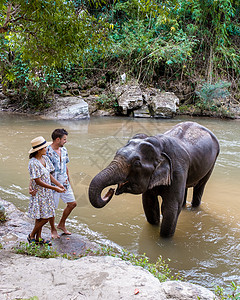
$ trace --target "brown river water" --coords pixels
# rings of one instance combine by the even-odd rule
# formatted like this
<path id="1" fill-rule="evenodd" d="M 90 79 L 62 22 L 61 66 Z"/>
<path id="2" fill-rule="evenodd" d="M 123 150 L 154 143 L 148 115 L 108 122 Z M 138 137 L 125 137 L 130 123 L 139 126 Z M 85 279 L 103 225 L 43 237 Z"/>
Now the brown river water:
<path id="1" fill-rule="evenodd" d="M 217 285 L 225 286 L 232 281 L 240 284 L 240 189 L 240 120 L 226 120 L 179 117 L 170 120 L 154 119 L 105 118 L 94 118 L 90 120 L 72 121 L 48 121 L 30 117 L 4 114 L 0 114 L 0 197 L 15 204 L 19 209 L 26 212 L 28 207 L 28 189 L 29 175 L 27 170 L 30 141 L 35 137 L 41 135 L 50 141 L 50 134 L 56 128 L 66 128 L 69 133 L 67 147 L 70 158 L 69 166 L 71 180 L 78 206 L 73 212 L 68 223 L 69 230 L 85 235 L 91 240 L 95 240 L 108 245 L 119 246 L 135 253 L 146 254 L 153 263 L 160 254 L 166 262 L 170 258 L 168 264 L 174 274 L 179 273 L 186 280 L 211 288 Z M 159 237 L 159 227 L 148 224 L 145 218 L 141 202 L 141 195 L 124 194 L 119 196 L 114 196 L 110 203 L 100 210 L 91 206 L 88 199 L 88 186 L 92 178 L 111 161 L 117 149 L 124 145 L 136 133 L 143 132 L 150 135 L 164 132 L 176 124 L 188 120 L 195 121 L 211 129 L 219 139 L 221 150 L 213 173 L 206 187 L 200 208 L 190 209 L 190 194 L 188 199 L 187 208 L 181 212 L 174 237 L 170 239 L 163 239 Z M 61 202 L 57 214 L 57 220 L 65 206 Z"/>

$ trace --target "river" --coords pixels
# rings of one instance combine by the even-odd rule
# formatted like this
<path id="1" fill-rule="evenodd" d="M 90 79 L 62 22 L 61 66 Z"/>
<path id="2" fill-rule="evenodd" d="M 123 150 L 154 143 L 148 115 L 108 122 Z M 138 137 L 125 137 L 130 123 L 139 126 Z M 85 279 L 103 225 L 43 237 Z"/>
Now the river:
<path id="1" fill-rule="evenodd" d="M 0 198 L 10 201 L 23 211 L 27 211 L 28 203 L 28 189 L 29 175 L 27 170 L 30 141 L 35 137 L 41 135 L 50 141 L 50 134 L 56 128 L 65 128 L 69 133 L 67 147 L 70 158 L 69 166 L 72 184 L 78 205 L 71 215 L 68 224 L 69 230 L 85 235 L 91 240 L 96 240 L 109 245 L 116 244 L 135 253 L 146 254 L 153 263 L 160 254 L 164 260 L 171 259 L 168 263 L 174 274 L 178 273 L 190 282 L 200 284 L 211 289 L 217 285 L 225 286 L 233 281 L 239 284 L 240 251 L 240 180 L 240 120 L 223 120 L 204 118 L 177 117 L 169 120 L 157 119 L 105 118 L 94 118 L 90 120 L 72 121 L 48 121 L 26 116 L 10 115 L 3 113 L 0 117 Z M 219 139 L 221 150 L 214 171 L 206 187 L 200 208 L 191 209 L 189 196 L 186 209 L 181 212 L 174 237 L 170 239 L 163 239 L 159 237 L 159 227 L 148 224 L 145 218 L 141 202 L 141 196 L 126 194 L 114 197 L 108 205 L 101 209 L 96 209 L 90 205 L 87 194 L 90 181 L 95 175 L 111 161 L 117 149 L 124 145 L 136 133 L 143 132 L 150 135 L 164 132 L 176 124 L 188 120 L 195 121 L 211 129 Z M 57 214 L 58 219 L 64 206 L 61 202 Z"/>

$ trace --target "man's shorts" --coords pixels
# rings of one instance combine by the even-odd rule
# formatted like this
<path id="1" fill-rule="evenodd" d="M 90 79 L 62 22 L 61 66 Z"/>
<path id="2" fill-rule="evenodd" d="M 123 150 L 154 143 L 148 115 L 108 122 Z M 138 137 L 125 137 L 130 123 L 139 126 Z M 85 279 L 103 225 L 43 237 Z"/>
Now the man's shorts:
<path id="1" fill-rule="evenodd" d="M 53 191 L 53 196 L 55 207 L 55 209 L 57 209 L 59 202 L 60 197 L 62 199 L 64 203 L 74 202 L 75 200 L 75 199 L 71 186 L 69 185 L 66 191 L 62 193 L 59 193 L 55 191 Z"/>

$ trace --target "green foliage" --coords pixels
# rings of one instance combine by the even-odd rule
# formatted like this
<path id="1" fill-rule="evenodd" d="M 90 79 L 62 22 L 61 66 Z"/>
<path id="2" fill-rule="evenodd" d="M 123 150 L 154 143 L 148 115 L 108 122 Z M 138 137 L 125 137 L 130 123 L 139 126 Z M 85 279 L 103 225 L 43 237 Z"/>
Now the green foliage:
<path id="1" fill-rule="evenodd" d="M 200 81 L 216 82 L 220 80 L 233 82 L 231 89 L 239 99 L 240 53 L 239 45 L 240 39 L 240 11 L 239 0 L 182 0 L 178 1 L 174 0 L 165 1 L 155 0 L 117 0 L 113 1 L 99 0 L 76 0 L 70 1 L 58 0 L 54 1 L 44 0 L 31 1 L 19 0 L 13 2 L 1 0 L 0 5 L 0 70 L 4 87 L 16 90 L 17 97 L 23 107 L 30 107 L 36 109 L 40 109 L 50 105 L 49 97 L 61 82 L 75 81 L 79 84 L 88 76 L 91 69 L 113 70 L 117 72 L 124 72 L 144 83 L 152 82 L 161 88 L 175 91 L 173 86 L 180 82 L 186 85 L 197 86 Z M 108 106 L 112 102 L 102 98 L 98 103 L 100 107 Z M 200 105 L 208 106 L 209 102 L 200 97 L 202 101 L 197 103 L 200 109 Z"/>
<path id="2" fill-rule="evenodd" d="M 8 220 L 7 213 L 5 212 L 3 213 L 1 213 L 0 218 L 0 224 L 2 221 L 2 223 L 7 221 Z"/>
<path id="3" fill-rule="evenodd" d="M 30 69 L 29 64 L 23 60 L 20 54 L 17 54 L 14 58 L 11 64 L 2 77 L 2 82 L 5 86 L 6 89 L 15 89 L 15 94 L 11 96 L 12 102 L 17 101 L 24 108 L 44 109 L 50 105 L 49 98 L 54 90 L 60 85 L 61 74 L 54 69 L 44 67 L 40 70 L 35 69 Z"/>
<path id="4" fill-rule="evenodd" d="M 216 287 L 215 292 L 216 296 L 218 296 L 220 300 L 226 300 L 230 299 L 235 300 L 239 300 L 240 298 L 240 286 L 238 286 L 235 282 L 231 282 L 231 284 L 226 288 L 228 289 L 223 289 L 222 287 L 218 286 Z M 231 289 L 231 292 L 226 292 L 226 290 L 228 290 Z"/>
<path id="5" fill-rule="evenodd" d="M 113 108 L 117 109 L 118 105 L 117 101 L 116 100 L 112 94 L 106 95 L 107 94 L 103 94 L 99 96 L 96 101 L 97 103 L 98 110 L 99 109 L 111 109 Z"/>
<path id="6" fill-rule="evenodd" d="M 24 254 L 33 256 L 37 257 L 46 258 L 52 258 L 57 257 L 60 255 L 48 245 L 47 244 L 41 245 L 34 243 L 29 244 L 29 243 L 20 242 L 19 245 L 14 248 L 15 252 L 18 254 Z"/>
<path id="7" fill-rule="evenodd" d="M 231 83 L 227 82 L 220 81 L 214 84 L 204 83 L 199 91 L 196 91 L 196 93 L 200 98 L 202 100 L 206 102 L 211 102 L 215 99 L 225 99 L 229 94 L 228 88 L 231 86 Z"/>
<path id="8" fill-rule="evenodd" d="M 220 81 L 214 84 L 204 83 L 200 89 L 196 91 L 197 96 L 198 94 L 199 99 L 197 102 L 197 106 L 203 110 L 205 109 L 208 110 L 213 110 L 211 111 L 217 110 L 217 102 L 218 100 L 223 101 L 229 94 L 228 88 L 231 86 L 231 83 L 227 82 Z"/>
<path id="9" fill-rule="evenodd" d="M 75 9 L 72 1 L 57 0 L 55 1 L 39 0 L 35 1 L 17 0 L 13 5 L 11 1 L 7 1 L 2 5 L 2 9 L 0 15 L 0 27 L 3 33 L 5 41 L 8 41 L 6 46 L 13 51 L 19 51 L 22 55 L 23 60 L 29 61 L 33 66 L 40 69 L 45 65 L 53 67 L 65 65 L 72 61 L 81 61 L 83 52 L 87 50 L 94 51 L 98 49 L 105 49 L 109 27 L 108 23 L 102 19 L 97 19 L 88 13 L 84 7 Z"/>
<path id="10" fill-rule="evenodd" d="M 0 222 L 6 222 L 7 220 L 7 215 L 5 214 L 1 216 L 0 217 Z"/>
<path id="11" fill-rule="evenodd" d="M 130 252 L 123 249 L 122 251 L 118 253 L 113 248 L 105 246 L 100 249 L 96 251 L 92 251 L 90 250 L 86 252 L 86 255 L 93 254 L 93 255 L 104 256 L 111 256 L 115 257 L 120 258 L 125 261 L 129 261 L 131 263 L 136 266 L 141 266 L 152 274 L 162 282 L 168 280 L 166 279 L 174 280 L 172 279 L 178 279 L 171 275 L 171 271 L 165 261 L 163 261 L 161 256 L 157 259 L 156 263 L 150 263 L 148 258 L 145 254 L 141 255 L 136 255 Z"/>
<path id="12" fill-rule="evenodd" d="M 3 249 L 3 246 L 0 242 L 0 249 Z"/>

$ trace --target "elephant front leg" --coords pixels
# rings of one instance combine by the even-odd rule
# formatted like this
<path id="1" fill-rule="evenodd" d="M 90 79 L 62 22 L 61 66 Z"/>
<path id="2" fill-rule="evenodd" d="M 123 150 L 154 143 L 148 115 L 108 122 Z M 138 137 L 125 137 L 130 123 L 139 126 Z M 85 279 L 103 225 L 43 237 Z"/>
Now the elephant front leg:
<path id="1" fill-rule="evenodd" d="M 158 199 L 157 195 L 150 190 L 149 190 L 142 194 L 142 199 L 144 211 L 148 222 L 153 225 L 158 225 L 160 222 L 160 212 Z"/>
<path id="2" fill-rule="evenodd" d="M 165 201 L 163 197 L 163 201 L 161 207 L 161 212 L 163 217 L 161 225 L 160 234 L 160 236 L 165 237 L 170 237 L 174 235 L 176 227 L 179 214 L 181 210 L 181 206 L 178 201 L 173 201 L 169 202 L 169 200 Z"/>

